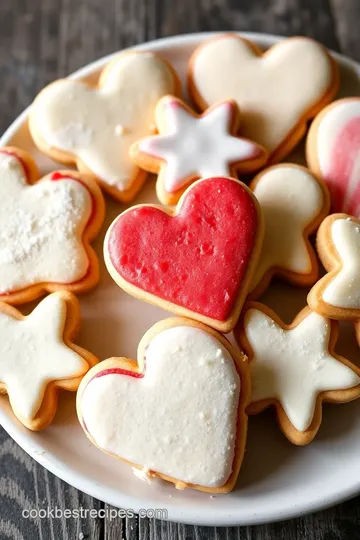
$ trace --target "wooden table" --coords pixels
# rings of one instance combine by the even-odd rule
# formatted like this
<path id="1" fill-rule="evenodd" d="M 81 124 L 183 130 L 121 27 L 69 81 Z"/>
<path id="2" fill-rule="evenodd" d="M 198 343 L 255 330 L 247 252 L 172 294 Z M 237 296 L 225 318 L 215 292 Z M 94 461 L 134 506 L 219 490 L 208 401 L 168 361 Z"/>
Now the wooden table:
<path id="1" fill-rule="evenodd" d="M 93 60 L 111 52 L 148 40 L 182 33 L 217 30 L 238 30 L 264 32 L 287 35 L 305 35 L 313 37 L 332 49 L 342 52 L 360 61 L 360 0 L 88 0 L 0 0 L 0 132 L 4 130 L 17 115 L 26 107 L 41 88 L 54 79 L 66 75 Z M 0 434 L 0 539 L 11 538 L 18 540 L 104 539 L 113 540 L 158 539 L 205 540 L 273 540 L 277 539 L 356 540 L 360 538 L 360 497 L 327 511 L 287 522 L 262 526 L 221 529 L 189 526 L 139 518 L 109 520 L 105 519 L 46 519 L 34 520 L 21 518 L 23 508 L 105 508 L 104 504 L 78 491 L 59 480 L 29 457 L 1 429 Z"/>

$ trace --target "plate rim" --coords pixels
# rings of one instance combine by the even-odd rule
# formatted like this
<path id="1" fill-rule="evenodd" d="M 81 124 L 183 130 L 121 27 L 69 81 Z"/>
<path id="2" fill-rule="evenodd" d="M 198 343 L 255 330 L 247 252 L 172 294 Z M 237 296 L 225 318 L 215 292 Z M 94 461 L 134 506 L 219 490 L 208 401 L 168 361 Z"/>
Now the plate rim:
<path id="1" fill-rule="evenodd" d="M 205 511 L 199 513 L 196 509 L 196 504 L 182 511 L 180 503 L 176 506 L 170 503 L 167 507 L 168 515 L 166 520 L 186 524 L 212 526 L 248 526 L 275 522 L 303 516 L 309 513 L 325 509 L 356 496 L 360 493 L 360 479 L 338 490 L 333 491 L 326 496 L 321 495 L 308 502 L 300 507 L 295 503 L 285 509 L 274 510 L 273 508 L 241 517 L 235 514 L 231 514 L 214 507 L 214 511 L 210 513 Z M 14 441 L 29 455 L 36 461 L 56 476 L 70 485 L 93 497 L 118 508 L 130 509 L 137 513 L 141 508 L 149 508 L 150 503 L 153 510 L 165 508 L 163 504 L 156 504 L 148 498 L 144 499 L 126 494 L 117 490 L 102 486 L 88 479 L 86 475 L 75 470 L 44 449 L 41 444 L 35 443 L 28 438 L 26 433 L 20 430 L 17 425 L 4 411 L 0 409 L 0 424 Z M 218 35 L 228 34 L 236 34 L 257 42 L 270 46 L 287 37 L 265 33 L 251 32 L 218 31 L 214 32 L 200 32 L 176 35 L 153 40 L 119 50 L 104 56 L 92 62 L 70 74 L 68 78 L 77 79 L 85 77 L 102 67 L 121 52 L 129 50 L 146 50 L 150 49 L 154 51 L 165 48 L 197 45 L 202 42 Z M 0 138 L 0 146 L 4 146 L 26 120 L 31 103 L 10 125 Z M 360 72 L 360 63 L 334 51 L 330 50 L 333 57 L 343 65 Z"/>

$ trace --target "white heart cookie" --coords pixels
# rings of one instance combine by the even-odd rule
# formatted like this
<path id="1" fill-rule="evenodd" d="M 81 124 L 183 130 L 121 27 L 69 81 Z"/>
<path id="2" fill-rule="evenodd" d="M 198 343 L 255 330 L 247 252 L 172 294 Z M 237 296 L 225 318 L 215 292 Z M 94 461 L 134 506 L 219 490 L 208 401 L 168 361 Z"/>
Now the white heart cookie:
<path id="1" fill-rule="evenodd" d="M 103 188 L 117 199 L 126 202 L 133 198 L 145 179 L 144 172 L 139 170 L 132 162 L 129 156 L 129 147 L 140 138 L 150 134 L 154 129 L 154 112 L 157 101 L 166 94 L 178 93 L 180 84 L 176 74 L 168 63 L 152 53 L 133 52 L 120 55 L 107 66 L 101 74 L 97 87 L 92 87 L 84 82 L 70 79 L 59 80 L 42 90 L 35 100 L 31 108 L 29 123 L 31 133 L 37 146 L 55 160 L 66 163 L 76 163 L 79 170 L 92 173 L 98 180 Z"/>
<path id="2" fill-rule="evenodd" d="M 219 100 L 232 99 L 236 101 L 242 114 L 243 120 L 241 134 L 267 148 L 272 154 L 270 158 L 271 162 L 279 161 L 283 157 L 295 146 L 305 132 L 307 120 L 315 116 L 320 109 L 333 99 L 338 87 L 338 68 L 323 46 L 308 38 L 292 38 L 280 42 L 264 54 L 252 43 L 235 35 L 225 35 L 208 42 L 197 49 L 190 60 L 189 81 L 189 90 L 193 99 L 202 110 Z"/>
<path id="3" fill-rule="evenodd" d="M 87 435 L 101 450 L 174 483 L 179 487 L 189 486 L 208 491 L 229 491 L 234 485 L 240 465 L 246 433 L 245 401 L 248 392 L 246 378 L 240 380 L 237 353 L 223 337 L 202 325 L 186 319 L 169 319 L 156 324 L 143 338 L 138 349 L 139 367 L 135 362 L 124 359 L 110 359 L 101 363 L 101 367 L 91 370 L 82 383 L 78 393 L 78 415 Z"/>

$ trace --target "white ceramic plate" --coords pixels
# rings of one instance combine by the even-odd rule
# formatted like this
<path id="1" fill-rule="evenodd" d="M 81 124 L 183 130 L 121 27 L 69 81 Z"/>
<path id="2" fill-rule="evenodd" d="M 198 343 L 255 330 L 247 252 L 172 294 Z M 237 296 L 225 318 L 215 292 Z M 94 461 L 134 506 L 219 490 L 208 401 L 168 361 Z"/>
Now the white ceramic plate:
<path id="1" fill-rule="evenodd" d="M 247 450 L 237 487 L 231 494 L 214 497 L 191 490 L 177 491 L 172 486 L 159 482 L 150 486 L 136 478 L 129 467 L 107 456 L 90 444 L 78 423 L 74 406 L 74 395 L 64 395 L 60 401 L 59 411 L 53 424 L 43 432 L 33 433 L 22 427 L 13 416 L 5 396 L 0 398 L 0 422 L 15 441 L 37 461 L 56 475 L 77 488 L 112 505 L 137 510 L 141 508 L 167 508 L 169 520 L 208 525 L 242 525 L 273 521 L 292 517 L 337 503 L 360 492 L 360 401 L 345 405 L 329 405 L 324 407 L 324 420 L 318 436 L 312 444 L 304 448 L 295 448 L 280 433 L 272 412 L 267 412 L 257 417 L 251 417 Z M 81 298 L 83 321 L 79 343 L 103 359 L 113 355 L 135 357 L 138 340 L 151 325 L 170 314 L 132 298 L 119 289 L 108 275 L 102 263 L 102 276 L 99 288 Z M 186 36 L 167 38 L 142 45 L 138 49 L 158 52 L 172 63 L 184 79 L 188 59 L 194 48 L 214 34 L 195 34 Z M 306 291 L 292 289 L 284 284 L 276 284 L 269 289 L 262 299 L 288 321 L 305 305 Z M 6 132 L 0 142 L 1 146 L 8 144 L 18 146 L 32 153 L 44 173 L 56 165 L 35 150 L 27 129 L 27 112 L 25 111 Z M 342 95 L 360 95 L 360 65 L 336 55 L 342 69 Z M 351 325 L 343 325 L 338 351 L 356 362 L 360 352 L 354 339 Z M 77 72 L 74 77 L 96 80 L 99 71 L 112 57 L 106 57 Z M 135 202 L 155 202 L 154 181 L 150 180 Z M 265 49 L 277 41 L 278 37 L 256 34 L 245 34 Z M 121 205 L 108 200 L 106 221 L 104 231 L 121 209 Z M 291 159 L 302 162 L 303 152 L 300 147 Z M 96 243 L 101 261 L 103 236 Z"/>

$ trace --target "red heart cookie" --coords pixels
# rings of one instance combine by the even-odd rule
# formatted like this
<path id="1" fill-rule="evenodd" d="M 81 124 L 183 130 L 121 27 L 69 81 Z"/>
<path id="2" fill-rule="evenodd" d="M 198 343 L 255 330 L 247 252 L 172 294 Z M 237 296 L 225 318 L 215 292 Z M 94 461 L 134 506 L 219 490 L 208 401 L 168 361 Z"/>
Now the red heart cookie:
<path id="1" fill-rule="evenodd" d="M 138 205 L 122 213 L 111 225 L 105 238 L 104 251 L 107 268 L 118 285 L 132 295 L 180 315 L 188 316 L 201 321 L 223 332 L 229 332 L 235 324 L 248 288 L 250 278 L 257 261 L 263 235 L 263 226 L 258 204 L 254 196 L 245 185 L 233 179 L 220 177 L 201 180 L 189 187 L 182 196 L 175 210 L 153 205 Z"/>

